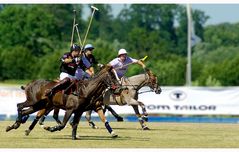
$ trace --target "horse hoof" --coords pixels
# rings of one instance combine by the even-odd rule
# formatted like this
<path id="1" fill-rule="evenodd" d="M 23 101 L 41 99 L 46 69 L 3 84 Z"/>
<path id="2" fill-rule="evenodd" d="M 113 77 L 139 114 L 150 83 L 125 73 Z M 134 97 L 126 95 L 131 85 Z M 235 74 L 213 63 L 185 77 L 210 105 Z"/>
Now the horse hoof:
<path id="1" fill-rule="evenodd" d="M 15 129 L 19 128 L 21 123 L 19 122 L 18 122 L 14 124 L 13 127 Z"/>
<path id="2" fill-rule="evenodd" d="M 39 125 L 42 126 L 45 124 L 43 122 L 39 122 Z"/>
<path id="3" fill-rule="evenodd" d="M 7 132 L 11 130 L 13 128 L 9 126 L 7 126 L 6 131 Z"/>
<path id="4" fill-rule="evenodd" d="M 146 125 L 144 128 L 143 126 L 143 130 L 150 130 Z"/>
<path id="5" fill-rule="evenodd" d="M 117 119 L 118 122 L 123 122 L 124 121 L 122 117 L 118 118 Z"/>
<path id="6" fill-rule="evenodd" d="M 93 129 L 97 129 L 100 128 L 96 126 L 93 122 L 89 122 L 89 126 Z"/>
<path id="7" fill-rule="evenodd" d="M 25 134 L 27 137 L 30 133 L 30 130 L 25 130 Z"/>
<path id="8" fill-rule="evenodd" d="M 93 129 L 99 129 L 99 127 L 97 126 L 92 126 Z"/>
<path id="9" fill-rule="evenodd" d="M 48 126 L 43 126 L 44 129 L 48 131 L 50 131 L 50 127 Z"/>
<path id="10" fill-rule="evenodd" d="M 73 139 L 71 140 L 75 140 L 79 139 L 75 136 L 71 138 Z"/>
<path id="11" fill-rule="evenodd" d="M 118 136 L 113 130 L 111 133 L 112 138 L 114 138 L 118 137 Z"/>

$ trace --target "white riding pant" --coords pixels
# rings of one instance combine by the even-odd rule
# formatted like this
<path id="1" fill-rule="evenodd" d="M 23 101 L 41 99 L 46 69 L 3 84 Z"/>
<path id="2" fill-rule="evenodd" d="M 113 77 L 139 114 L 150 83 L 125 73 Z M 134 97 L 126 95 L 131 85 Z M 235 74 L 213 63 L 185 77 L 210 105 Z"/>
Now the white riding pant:
<path id="1" fill-rule="evenodd" d="M 62 80 L 67 77 L 71 79 L 76 79 L 76 77 L 64 72 L 61 72 L 60 75 L 60 80 Z"/>

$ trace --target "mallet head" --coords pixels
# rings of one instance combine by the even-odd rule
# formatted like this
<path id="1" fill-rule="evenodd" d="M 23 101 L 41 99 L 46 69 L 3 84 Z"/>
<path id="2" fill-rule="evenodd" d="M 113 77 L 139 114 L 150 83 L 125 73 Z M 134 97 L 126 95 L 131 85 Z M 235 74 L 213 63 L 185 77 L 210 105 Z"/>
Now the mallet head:
<path id="1" fill-rule="evenodd" d="M 93 6 L 91 6 L 91 8 L 98 11 L 99 9 Z"/>

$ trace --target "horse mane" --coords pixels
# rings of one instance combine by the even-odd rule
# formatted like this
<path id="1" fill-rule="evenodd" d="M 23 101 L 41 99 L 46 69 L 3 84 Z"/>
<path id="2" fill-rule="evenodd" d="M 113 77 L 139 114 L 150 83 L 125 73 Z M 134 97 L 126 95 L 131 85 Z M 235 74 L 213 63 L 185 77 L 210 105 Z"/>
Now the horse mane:
<path id="1" fill-rule="evenodd" d="M 95 85 L 100 85 L 98 84 L 103 83 L 102 79 L 105 77 L 105 73 L 108 73 L 111 68 L 111 66 L 106 66 L 101 70 L 92 78 L 88 80 L 84 80 L 81 84 L 79 82 L 79 89 L 81 89 L 81 91 L 86 92 L 93 92 L 90 90 L 95 90 L 93 89 L 98 87 L 98 89 L 100 88 L 99 87 Z M 99 90 L 96 89 L 98 92 Z"/>
<path id="2" fill-rule="evenodd" d="M 136 79 L 140 77 L 142 77 L 142 75 L 146 75 L 147 74 L 149 76 L 153 74 L 151 70 L 147 69 L 146 69 L 145 73 L 143 73 L 129 77 L 128 79 Z"/>
<path id="3" fill-rule="evenodd" d="M 146 75 L 142 73 L 142 74 L 135 75 L 130 77 L 127 78 L 129 79 L 136 79 L 143 76 L 144 75 Z"/>
<path id="4" fill-rule="evenodd" d="M 151 70 L 147 69 L 146 69 L 145 73 L 140 74 L 129 77 L 128 76 L 128 80 L 129 80 L 131 84 L 136 85 L 140 85 L 144 80 L 145 82 L 145 78 L 148 77 L 152 76 L 153 74 Z"/>

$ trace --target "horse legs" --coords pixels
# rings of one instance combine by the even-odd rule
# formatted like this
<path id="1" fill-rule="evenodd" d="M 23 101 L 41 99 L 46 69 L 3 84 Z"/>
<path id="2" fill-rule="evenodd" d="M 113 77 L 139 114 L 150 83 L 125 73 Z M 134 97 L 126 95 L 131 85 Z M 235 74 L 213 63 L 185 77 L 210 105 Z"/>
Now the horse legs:
<path id="1" fill-rule="evenodd" d="M 110 105 L 105 105 L 105 108 L 104 109 L 106 109 L 111 112 L 113 116 L 118 120 L 116 121 L 123 121 L 123 118 L 116 113 L 112 108 Z M 104 111 L 105 114 L 105 110 Z"/>
<path id="2" fill-rule="evenodd" d="M 44 109 L 43 109 L 39 111 L 38 112 L 35 119 L 33 121 L 29 127 L 28 130 L 25 130 L 25 135 L 28 136 L 35 126 L 39 120 L 41 118 L 45 115 L 49 114 L 49 112 L 54 108 L 48 108 L 50 109 L 46 108 Z"/>
<path id="3" fill-rule="evenodd" d="M 18 129 L 16 128 L 20 127 L 21 122 L 17 121 L 12 125 L 11 126 L 7 126 L 6 131 L 7 132 L 13 129 Z"/>
<path id="4" fill-rule="evenodd" d="M 148 114 L 146 110 L 145 106 L 142 102 L 138 101 L 140 107 L 141 107 L 143 114 L 142 119 L 147 122 L 148 120 Z"/>
<path id="5" fill-rule="evenodd" d="M 13 125 L 9 126 L 7 126 L 6 131 L 7 132 L 13 129 L 16 129 L 20 127 L 21 123 L 25 123 L 29 116 L 29 114 L 33 113 L 34 112 L 35 112 L 33 107 L 32 107 L 27 108 L 29 109 L 23 110 L 19 108 L 18 109 L 18 117 L 16 119 L 15 123 Z"/>
<path id="6" fill-rule="evenodd" d="M 131 105 L 133 108 L 137 117 L 138 117 L 139 122 L 143 130 L 149 130 L 149 129 L 142 118 L 140 112 L 139 114 L 138 105 Z"/>
<path id="7" fill-rule="evenodd" d="M 59 124 L 63 123 L 59 120 L 59 113 L 60 109 L 58 108 L 54 108 L 54 110 L 53 117 L 58 124 Z"/>
<path id="8" fill-rule="evenodd" d="M 69 119 L 73 112 L 73 109 L 69 109 L 71 110 L 66 110 L 65 113 L 64 118 L 62 123 L 57 125 L 58 126 L 50 127 L 44 127 L 45 130 L 52 132 L 59 131 L 63 129 L 66 125 Z"/>
<path id="9" fill-rule="evenodd" d="M 57 108 L 54 108 L 53 118 L 54 118 L 57 123 L 57 124 L 61 124 L 61 120 L 60 122 L 58 115 L 59 117 L 59 110 L 61 109 Z M 50 112 L 52 109 L 50 111 L 46 113 L 40 118 L 39 123 L 41 126 L 44 126 L 44 123 L 42 122 L 44 122 L 46 117 Z"/>
<path id="10" fill-rule="evenodd" d="M 97 112 L 102 122 L 105 123 L 105 126 L 107 130 L 111 135 L 113 137 L 118 137 L 118 136 L 113 130 L 109 124 L 109 122 L 107 121 L 102 109 L 99 109 Z"/>
<path id="11" fill-rule="evenodd" d="M 81 116 L 83 112 L 79 112 L 81 113 L 75 113 L 71 124 L 72 128 L 72 140 L 76 140 L 77 139 L 76 135 L 77 129 Z"/>
<path id="12" fill-rule="evenodd" d="M 39 119 L 40 117 L 41 119 L 42 114 L 43 116 L 45 112 L 46 110 L 47 109 L 43 109 L 41 110 L 37 113 L 36 117 L 31 124 L 28 129 L 29 130 L 25 130 L 25 135 L 28 136 L 33 128 L 34 128 L 37 123 Z"/>
<path id="13" fill-rule="evenodd" d="M 91 125 L 91 128 L 96 129 L 100 128 L 99 127 L 98 128 L 92 120 L 91 122 L 91 116 L 92 110 L 88 110 L 90 111 L 86 111 L 86 113 L 85 117 L 89 124 L 90 127 Z"/>
<path id="14" fill-rule="evenodd" d="M 136 116 L 137 116 L 142 128 L 144 129 L 142 130 L 149 130 L 149 129 L 144 122 L 144 120 L 142 118 L 140 112 L 139 114 L 138 105 L 142 104 L 141 105 L 144 103 L 140 102 L 139 102 L 133 98 L 128 94 L 126 93 L 122 93 L 121 95 L 123 100 L 127 102 L 127 104 L 132 106 L 135 112 Z"/>

